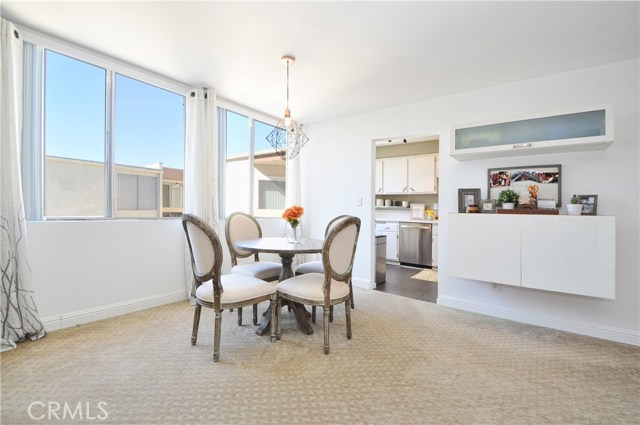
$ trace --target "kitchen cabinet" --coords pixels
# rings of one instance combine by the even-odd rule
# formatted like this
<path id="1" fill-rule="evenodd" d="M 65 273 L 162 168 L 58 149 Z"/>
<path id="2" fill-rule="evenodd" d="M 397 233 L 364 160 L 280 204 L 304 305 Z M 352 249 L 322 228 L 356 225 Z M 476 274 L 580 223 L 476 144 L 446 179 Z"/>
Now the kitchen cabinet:
<path id="1" fill-rule="evenodd" d="M 407 157 L 399 157 L 397 158 L 387 158 L 383 159 L 383 193 L 402 193 L 407 192 Z"/>
<path id="2" fill-rule="evenodd" d="M 399 261 L 399 257 L 398 230 L 398 222 L 393 222 L 381 221 L 376 223 L 376 235 L 386 235 L 386 260 L 393 261 Z"/>
<path id="3" fill-rule="evenodd" d="M 611 299 L 615 299 L 615 217 L 599 216 L 555 216 L 521 215 L 450 214 L 449 219 L 449 245 L 448 256 L 449 274 L 456 277 L 557 292 Z"/>
<path id="4" fill-rule="evenodd" d="M 375 194 L 379 194 L 383 193 L 383 161 L 382 159 L 378 159 L 376 160 L 375 171 Z"/>
<path id="5" fill-rule="evenodd" d="M 452 157 L 461 160 L 562 152 L 569 152 L 607 149 L 614 140 L 613 108 L 610 104 L 601 106 L 577 108 L 549 113 L 527 115 L 499 121 L 495 120 L 452 127 L 450 151 Z"/>
<path id="6" fill-rule="evenodd" d="M 436 182 L 436 155 L 427 155 L 425 156 L 418 156 L 408 157 L 408 174 L 407 191 L 410 193 L 437 193 Z"/>
<path id="7" fill-rule="evenodd" d="M 428 155 L 420 155 L 401 157 L 384 158 L 376 160 L 376 194 L 430 194 L 437 193 L 437 154 L 430 154 Z"/>

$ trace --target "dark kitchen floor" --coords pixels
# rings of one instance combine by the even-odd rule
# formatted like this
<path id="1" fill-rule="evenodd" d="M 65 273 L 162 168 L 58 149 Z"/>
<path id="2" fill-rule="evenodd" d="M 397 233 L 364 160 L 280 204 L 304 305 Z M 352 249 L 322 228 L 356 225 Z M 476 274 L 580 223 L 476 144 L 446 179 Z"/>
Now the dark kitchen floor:
<path id="1" fill-rule="evenodd" d="M 387 264 L 386 269 L 386 279 L 385 283 L 379 285 L 374 289 L 384 292 L 415 299 L 436 303 L 438 292 L 437 283 L 418 279 L 414 279 L 411 277 L 420 272 L 421 268 L 416 268 Z"/>

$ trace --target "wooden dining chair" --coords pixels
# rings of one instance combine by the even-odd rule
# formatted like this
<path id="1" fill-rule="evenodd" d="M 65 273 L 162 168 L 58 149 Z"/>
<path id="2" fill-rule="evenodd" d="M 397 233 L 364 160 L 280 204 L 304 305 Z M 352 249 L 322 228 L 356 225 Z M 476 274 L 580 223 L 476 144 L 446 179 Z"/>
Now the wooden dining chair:
<path id="1" fill-rule="evenodd" d="M 227 219 L 225 226 L 225 233 L 227 244 L 230 254 L 232 267 L 229 273 L 236 274 L 242 274 L 277 283 L 282 267 L 282 262 L 260 261 L 258 253 L 240 250 L 235 246 L 235 242 L 242 240 L 254 239 L 258 239 L 262 237 L 262 231 L 260 226 L 256 219 L 250 215 L 240 212 L 233 212 Z M 258 325 L 257 304 L 253 306 L 253 324 Z M 246 263 L 238 263 L 238 259 L 246 258 L 254 255 L 254 261 Z M 242 308 L 238 309 L 238 326 L 242 325 Z"/>
<path id="2" fill-rule="evenodd" d="M 281 335 L 281 299 L 313 306 L 322 306 L 323 310 L 324 344 L 324 351 L 327 355 L 330 351 L 329 334 L 329 319 L 330 307 L 337 304 L 344 303 L 346 316 L 347 338 L 351 340 L 351 309 L 349 304 L 351 296 L 349 284 L 352 277 L 353 263 L 360 229 L 361 221 L 358 217 L 346 216 L 335 221 L 324 241 L 322 253 L 323 274 L 317 273 L 302 274 L 280 282 L 277 286 L 277 329 L 276 338 L 279 339 Z"/>
<path id="3" fill-rule="evenodd" d="M 322 260 L 316 260 L 303 263 L 296 267 L 296 275 L 306 274 L 311 273 L 324 273 L 323 265 L 322 264 Z M 325 239 L 329 232 L 335 223 L 345 217 L 348 217 L 345 215 L 341 215 L 332 219 L 328 224 L 325 230 Z M 350 295 L 350 303 L 352 310 L 354 307 L 354 302 L 352 284 L 351 280 L 349 281 Z M 313 323 L 317 322 L 316 321 L 316 306 L 312 306 L 312 310 L 311 317 Z M 333 305 L 330 310 L 330 322 L 334 321 L 333 320 Z"/>
<path id="4" fill-rule="evenodd" d="M 213 309 L 215 313 L 214 342 L 213 359 L 215 363 L 219 360 L 220 352 L 221 323 L 222 311 L 226 309 L 239 308 L 269 300 L 271 304 L 272 318 L 272 324 L 276 319 L 275 307 L 276 297 L 276 289 L 273 284 L 251 276 L 242 274 L 235 274 L 221 275 L 222 257 L 222 246 L 213 229 L 205 222 L 192 214 L 182 214 L 182 222 L 189 248 L 196 289 L 196 304 L 195 308 L 191 344 L 195 346 L 198 330 L 202 306 Z M 271 335 L 271 341 L 275 342 L 276 335 L 272 326 Z"/>

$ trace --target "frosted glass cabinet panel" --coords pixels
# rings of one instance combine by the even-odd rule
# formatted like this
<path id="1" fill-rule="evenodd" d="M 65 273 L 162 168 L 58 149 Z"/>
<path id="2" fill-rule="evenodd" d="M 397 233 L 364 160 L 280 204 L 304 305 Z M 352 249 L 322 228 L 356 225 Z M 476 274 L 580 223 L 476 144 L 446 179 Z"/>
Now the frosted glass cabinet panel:
<path id="1" fill-rule="evenodd" d="M 453 127 L 451 154 L 458 159 L 467 159 L 497 156 L 506 156 L 525 155 L 535 153 L 564 152 L 605 149 L 613 142 L 613 114 L 610 106 L 604 106 L 550 114 L 543 116 L 530 116 L 504 121 Z"/>

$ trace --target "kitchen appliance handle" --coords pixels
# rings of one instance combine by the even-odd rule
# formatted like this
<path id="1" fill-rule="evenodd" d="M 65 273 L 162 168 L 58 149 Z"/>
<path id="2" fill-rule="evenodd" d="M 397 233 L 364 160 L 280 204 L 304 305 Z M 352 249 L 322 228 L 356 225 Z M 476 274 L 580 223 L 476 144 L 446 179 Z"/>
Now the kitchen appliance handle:
<path id="1" fill-rule="evenodd" d="M 426 226 L 422 225 L 400 225 L 401 228 L 410 228 L 421 229 L 430 230 L 431 228 L 431 226 L 427 225 Z"/>

